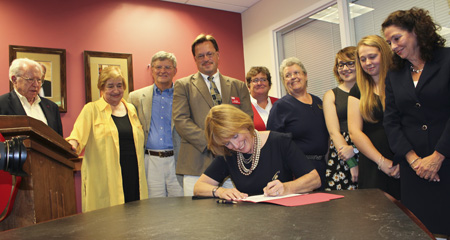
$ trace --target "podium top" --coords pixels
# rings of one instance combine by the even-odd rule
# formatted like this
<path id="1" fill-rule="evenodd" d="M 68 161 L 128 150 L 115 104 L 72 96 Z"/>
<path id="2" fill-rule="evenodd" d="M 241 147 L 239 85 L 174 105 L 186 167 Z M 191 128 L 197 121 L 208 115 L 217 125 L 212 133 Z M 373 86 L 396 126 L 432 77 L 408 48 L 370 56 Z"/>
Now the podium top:
<path id="1" fill-rule="evenodd" d="M 50 145 L 54 150 L 58 150 L 58 152 L 62 153 L 68 158 L 78 158 L 78 155 L 72 151 L 71 146 L 64 138 L 51 128 L 41 121 L 35 119 L 27 116 L 11 115 L 0 115 L 0 133 L 2 133 L 5 138 L 8 138 L 20 135 L 24 135 L 29 136 L 32 141 L 40 142 L 41 144 Z"/>

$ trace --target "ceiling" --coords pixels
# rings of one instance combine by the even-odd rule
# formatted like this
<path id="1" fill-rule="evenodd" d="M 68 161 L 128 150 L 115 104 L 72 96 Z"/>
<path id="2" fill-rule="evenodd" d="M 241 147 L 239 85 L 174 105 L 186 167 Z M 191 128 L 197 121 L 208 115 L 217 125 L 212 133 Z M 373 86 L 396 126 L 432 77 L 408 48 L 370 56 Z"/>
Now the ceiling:
<path id="1" fill-rule="evenodd" d="M 190 5 L 203 7 L 221 10 L 233 12 L 241 13 L 245 11 L 253 5 L 260 1 L 261 0 L 161 0 L 164 1 L 171 2 Z"/>

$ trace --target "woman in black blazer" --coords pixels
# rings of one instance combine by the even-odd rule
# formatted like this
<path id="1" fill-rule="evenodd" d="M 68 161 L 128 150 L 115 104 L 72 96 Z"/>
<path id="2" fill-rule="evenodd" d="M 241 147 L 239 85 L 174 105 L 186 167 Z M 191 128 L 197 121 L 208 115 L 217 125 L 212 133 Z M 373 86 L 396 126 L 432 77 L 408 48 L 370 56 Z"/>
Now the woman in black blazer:
<path id="1" fill-rule="evenodd" d="M 386 78 L 386 106 L 384 118 L 384 124 L 391 147 L 396 156 L 394 160 L 401 164 L 401 195 L 402 203 L 412 211 L 427 227 L 434 234 L 450 235 L 450 159 L 450 48 L 444 48 L 445 40 L 437 32 L 438 27 L 433 21 L 426 10 L 415 8 L 405 11 L 397 11 L 389 15 L 382 25 L 382 29 L 386 39 L 394 52 L 393 65 Z"/>

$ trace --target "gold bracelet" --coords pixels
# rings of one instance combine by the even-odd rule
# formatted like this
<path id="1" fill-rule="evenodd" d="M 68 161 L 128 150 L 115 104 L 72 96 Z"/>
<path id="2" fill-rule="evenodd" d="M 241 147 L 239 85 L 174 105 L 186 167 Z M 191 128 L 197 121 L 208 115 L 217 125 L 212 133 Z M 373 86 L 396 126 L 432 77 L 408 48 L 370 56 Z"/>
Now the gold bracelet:
<path id="1" fill-rule="evenodd" d="M 419 157 L 415 159 L 410 163 L 409 164 L 412 168 L 412 165 L 418 160 L 423 158 Z"/>

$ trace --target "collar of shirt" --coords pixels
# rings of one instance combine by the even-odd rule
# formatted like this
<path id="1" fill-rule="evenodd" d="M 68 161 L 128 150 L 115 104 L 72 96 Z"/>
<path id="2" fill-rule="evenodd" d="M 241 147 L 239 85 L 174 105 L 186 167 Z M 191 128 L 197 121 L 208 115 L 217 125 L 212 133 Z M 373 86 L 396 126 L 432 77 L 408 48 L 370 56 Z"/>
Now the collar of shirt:
<path id="1" fill-rule="evenodd" d="M 257 104 L 257 100 L 255 99 L 250 95 L 251 101 L 253 105 L 263 121 L 266 126 L 267 126 L 267 122 L 270 111 L 272 107 L 272 105 L 270 97 L 269 96 L 267 100 L 268 102 L 265 109 L 261 107 Z"/>
<path id="2" fill-rule="evenodd" d="M 272 106 L 271 100 L 269 96 L 267 99 L 268 103 L 267 102 L 266 108 L 264 108 L 260 107 L 257 103 L 257 100 L 250 95 L 251 101 L 252 103 L 258 111 L 259 113 L 261 109 L 262 110 L 269 112 Z"/>
<path id="3" fill-rule="evenodd" d="M 95 101 L 95 103 L 97 106 L 101 111 L 105 111 L 107 115 L 111 115 L 112 113 L 112 108 L 110 104 L 101 96 L 98 100 Z M 125 100 L 122 97 L 121 101 L 124 105 L 127 110 L 128 114 L 130 114 L 130 111 L 129 113 L 128 108 Z"/>
<path id="4" fill-rule="evenodd" d="M 111 105 L 107 102 L 105 100 L 102 96 L 99 99 L 94 102 L 88 103 L 89 104 L 95 104 L 96 108 L 97 108 L 101 111 L 104 112 L 105 116 L 110 117 L 108 118 L 112 119 L 112 110 Z M 135 110 L 133 111 L 134 108 L 130 109 L 129 108 L 128 104 L 129 104 L 126 100 L 122 98 L 121 101 L 124 105 L 126 109 L 130 119 L 137 118 L 137 114 Z"/>
<path id="5" fill-rule="evenodd" d="M 174 88 L 173 87 L 173 83 L 171 87 L 162 91 L 158 88 L 156 84 L 154 84 L 153 94 L 158 93 L 158 94 L 162 94 L 162 92 L 167 92 L 170 94 L 168 95 L 173 95 Z"/>
<path id="6" fill-rule="evenodd" d="M 40 120 L 46 124 L 48 125 L 48 123 L 45 115 L 43 111 L 43 110 L 39 104 L 41 102 L 41 98 L 38 96 L 36 96 L 35 100 L 31 105 L 28 101 L 26 97 L 22 95 L 15 89 L 14 89 L 24 109 L 27 116 Z"/>
<path id="7" fill-rule="evenodd" d="M 106 102 L 106 100 L 102 97 L 104 96 L 100 96 L 100 97 L 96 102 L 96 103 L 98 106 L 100 110 L 104 111 L 108 110 L 112 112 L 110 104 Z"/>
<path id="8" fill-rule="evenodd" d="M 221 94 L 221 89 L 220 78 L 220 74 L 218 69 L 217 72 L 212 76 L 213 78 L 214 83 L 215 83 L 217 88 L 218 88 L 219 93 Z M 211 85 L 208 79 L 209 76 L 204 74 L 200 72 L 200 73 L 202 76 L 208 88 L 209 89 L 210 89 L 210 85 Z"/>
<path id="9" fill-rule="evenodd" d="M 14 90 L 19 98 L 20 102 L 21 100 L 22 105 L 28 106 L 30 107 L 36 105 L 38 105 L 39 104 L 41 100 L 39 96 L 37 95 L 35 98 L 35 102 L 34 100 L 33 104 L 30 104 L 25 96 L 21 95 L 15 88 Z"/>

